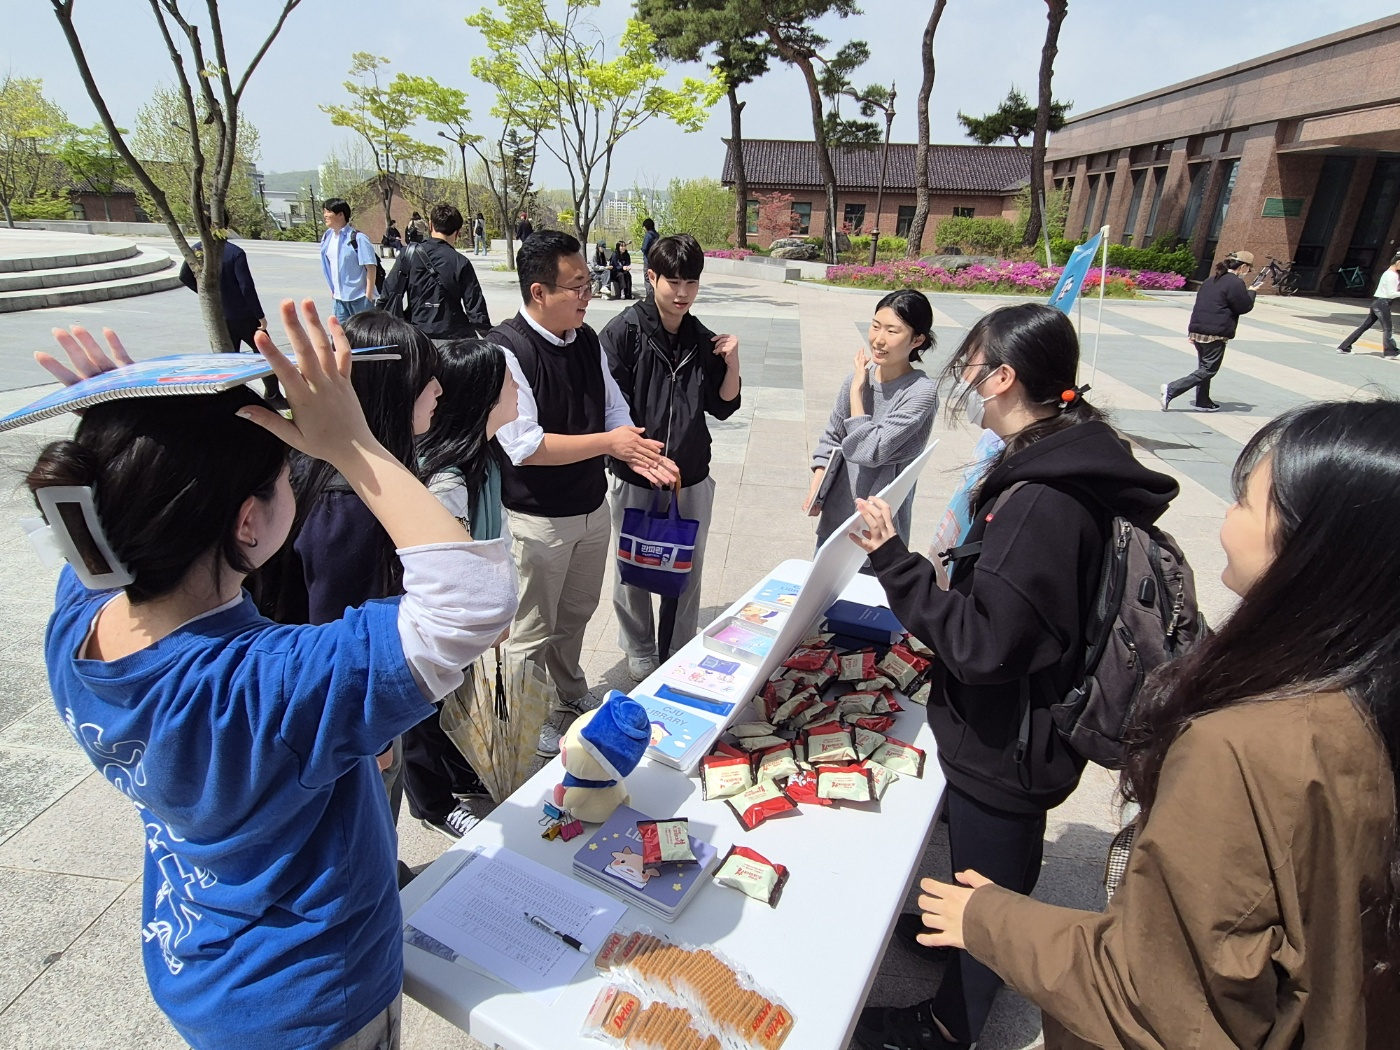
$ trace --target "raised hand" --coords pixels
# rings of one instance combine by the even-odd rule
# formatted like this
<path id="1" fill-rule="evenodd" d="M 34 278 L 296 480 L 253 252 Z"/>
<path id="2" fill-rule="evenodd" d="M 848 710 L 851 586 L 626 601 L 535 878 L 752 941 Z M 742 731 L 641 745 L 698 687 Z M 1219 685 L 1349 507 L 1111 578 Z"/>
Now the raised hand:
<path id="1" fill-rule="evenodd" d="M 39 364 L 65 386 L 71 386 L 82 380 L 134 362 L 113 330 L 104 327 L 103 335 L 111 351 L 110 355 L 99 346 L 94 338 L 85 328 L 75 325 L 69 330 L 54 327 L 52 334 L 71 362 L 72 368 L 68 368 L 52 355 L 42 351 L 35 352 L 34 357 Z"/>

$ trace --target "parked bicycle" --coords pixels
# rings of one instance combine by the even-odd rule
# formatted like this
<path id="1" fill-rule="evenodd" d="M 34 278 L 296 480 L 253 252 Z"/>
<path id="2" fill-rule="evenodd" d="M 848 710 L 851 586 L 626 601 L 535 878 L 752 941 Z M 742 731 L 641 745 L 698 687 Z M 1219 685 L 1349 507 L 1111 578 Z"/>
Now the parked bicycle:
<path id="1" fill-rule="evenodd" d="M 1262 287 L 1266 279 L 1270 279 L 1278 293 L 1283 296 L 1290 296 L 1297 292 L 1300 286 L 1300 279 L 1292 270 L 1293 262 L 1282 263 L 1270 256 L 1268 264 L 1259 272 L 1250 288 L 1257 289 Z"/>
<path id="2" fill-rule="evenodd" d="M 1347 267 L 1339 266 L 1336 270 L 1332 271 L 1326 276 L 1333 281 L 1329 292 L 1324 293 L 1332 296 L 1365 294 L 1369 283 L 1366 271 L 1358 266 Z"/>

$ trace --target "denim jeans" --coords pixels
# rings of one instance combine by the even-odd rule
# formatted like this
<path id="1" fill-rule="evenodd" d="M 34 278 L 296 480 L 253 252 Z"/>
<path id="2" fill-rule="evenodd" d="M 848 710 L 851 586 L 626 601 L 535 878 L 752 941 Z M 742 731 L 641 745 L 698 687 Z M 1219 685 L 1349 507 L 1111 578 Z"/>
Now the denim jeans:
<path id="1" fill-rule="evenodd" d="M 1361 325 L 1346 338 L 1339 348 L 1349 350 L 1359 337 L 1377 323 L 1381 326 L 1383 341 L 1383 353 L 1394 354 L 1398 351 L 1393 337 L 1392 320 L 1392 300 L 1378 298 L 1372 301 L 1368 315 Z"/>
<path id="2" fill-rule="evenodd" d="M 374 304 L 366 295 L 357 299 L 348 301 L 337 299 L 333 299 L 333 307 L 336 318 L 343 323 L 351 316 L 372 309 Z"/>

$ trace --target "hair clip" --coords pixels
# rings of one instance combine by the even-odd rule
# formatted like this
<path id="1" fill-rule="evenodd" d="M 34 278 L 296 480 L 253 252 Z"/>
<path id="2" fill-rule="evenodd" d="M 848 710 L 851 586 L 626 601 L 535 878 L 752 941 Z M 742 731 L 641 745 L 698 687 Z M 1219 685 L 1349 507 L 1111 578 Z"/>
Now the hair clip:
<path id="1" fill-rule="evenodd" d="M 94 591 L 124 587 L 134 582 L 134 575 L 116 556 L 102 529 L 95 505 L 94 491 L 91 486 L 48 486 L 36 490 L 36 498 L 44 515 L 44 519 L 22 519 L 21 524 L 45 567 L 57 567 L 56 557 L 67 561 L 84 586 Z"/>
<path id="2" fill-rule="evenodd" d="M 1091 389 L 1090 385 L 1086 384 L 1081 386 L 1065 390 L 1060 395 L 1059 409 L 1063 410 L 1073 402 Z"/>

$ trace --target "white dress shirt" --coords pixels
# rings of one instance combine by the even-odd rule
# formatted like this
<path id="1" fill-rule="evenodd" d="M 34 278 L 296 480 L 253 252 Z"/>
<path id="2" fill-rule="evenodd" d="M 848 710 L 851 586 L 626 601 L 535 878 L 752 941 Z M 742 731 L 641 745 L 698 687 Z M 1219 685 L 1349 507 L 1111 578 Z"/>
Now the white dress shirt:
<path id="1" fill-rule="evenodd" d="M 502 449 L 514 465 L 519 466 L 540 448 L 545 432 L 538 421 L 538 407 L 532 390 L 517 359 L 509 348 L 504 347 L 507 364 L 518 386 L 518 418 L 499 428 L 496 437 Z M 600 358 L 605 396 L 605 430 L 610 431 L 618 427 L 634 425 L 629 406 L 611 373 L 606 354 L 600 347 Z M 566 347 L 575 342 L 577 330 L 569 330 L 562 339 L 542 327 L 527 311 L 522 309 L 518 314 L 531 328 L 552 345 Z"/>

